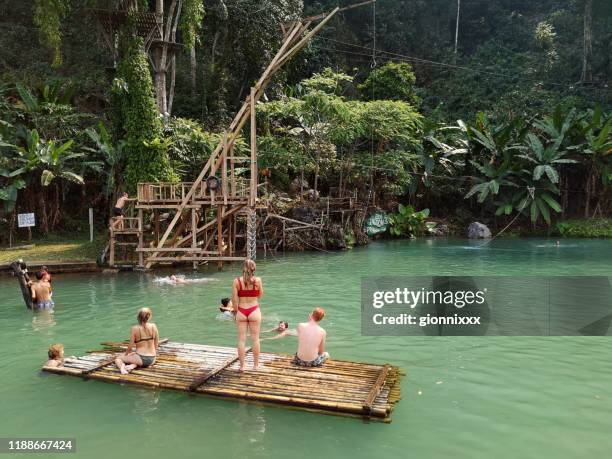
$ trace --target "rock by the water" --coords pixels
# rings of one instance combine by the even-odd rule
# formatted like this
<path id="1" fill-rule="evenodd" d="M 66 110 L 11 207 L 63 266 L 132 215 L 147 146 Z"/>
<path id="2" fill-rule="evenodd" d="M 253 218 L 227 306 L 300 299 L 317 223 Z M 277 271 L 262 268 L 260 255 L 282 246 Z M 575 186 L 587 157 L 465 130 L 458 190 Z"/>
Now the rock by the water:
<path id="1" fill-rule="evenodd" d="M 468 228 L 468 237 L 471 239 L 484 239 L 491 238 L 492 236 L 490 229 L 485 225 L 479 222 L 472 222 Z"/>
<path id="2" fill-rule="evenodd" d="M 434 236 L 440 237 L 444 237 L 449 235 L 449 229 L 447 225 L 443 224 L 440 224 L 435 227 L 434 234 Z"/>

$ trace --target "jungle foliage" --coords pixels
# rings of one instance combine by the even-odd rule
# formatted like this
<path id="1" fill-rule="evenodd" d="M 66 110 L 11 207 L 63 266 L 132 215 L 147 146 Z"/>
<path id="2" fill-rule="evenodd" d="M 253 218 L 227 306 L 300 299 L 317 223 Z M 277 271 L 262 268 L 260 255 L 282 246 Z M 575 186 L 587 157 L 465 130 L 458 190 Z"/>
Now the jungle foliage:
<path id="1" fill-rule="evenodd" d="M 297 178 L 320 193 L 356 193 L 364 203 L 398 213 L 396 209 L 431 209 L 432 217 L 475 216 L 501 226 L 514 219 L 530 225 L 554 225 L 558 219 L 609 217 L 611 210 L 612 4 L 603 0 L 462 0 L 456 54 L 455 50 L 456 2 L 445 0 L 389 0 L 376 5 L 376 22 L 371 5 L 348 11 L 335 17 L 271 84 L 258 108 L 258 142 L 260 166 L 271 186 L 286 192 Z M 141 43 L 121 34 L 116 66 L 91 9 L 120 7 L 118 0 L 0 0 L 3 32 L 0 36 L 0 192 L 2 225 L 14 226 L 16 211 L 36 211 L 43 233 L 69 226 L 71 217 L 91 205 L 106 213 L 118 189 L 134 190 L 137 182 L 147 180 L 192 180 L 219 140 L 226 125 L 279 45 L 281 23 L 334 8 L 338 1 L 181 0 L 177 37 L 181 44 L 171 85 L 173 114 L 160 115 L 156 105 L 152 70 Z M 585 76 L 583 36 L 586 1 L 592 3 L 592 56 Z M 155 2 L 136 0 L 128 2 L 140 11 L 154 11 Z M 164 12 L 177 1 L 163 0 Z M 241 139 L 236 148 L 247 148 Z"/>

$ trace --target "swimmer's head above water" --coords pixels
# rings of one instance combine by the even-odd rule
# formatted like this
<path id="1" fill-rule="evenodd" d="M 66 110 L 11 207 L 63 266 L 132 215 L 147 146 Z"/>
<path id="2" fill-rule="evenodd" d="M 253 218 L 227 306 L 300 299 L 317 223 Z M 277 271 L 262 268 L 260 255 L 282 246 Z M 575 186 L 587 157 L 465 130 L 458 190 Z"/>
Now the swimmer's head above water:
<path id="1" fill-rule="evenodd" d="M 280 321 L 277 327 L 277 331 L 282 332 L 288 329 L 289 323 L 285 321 Z"/>

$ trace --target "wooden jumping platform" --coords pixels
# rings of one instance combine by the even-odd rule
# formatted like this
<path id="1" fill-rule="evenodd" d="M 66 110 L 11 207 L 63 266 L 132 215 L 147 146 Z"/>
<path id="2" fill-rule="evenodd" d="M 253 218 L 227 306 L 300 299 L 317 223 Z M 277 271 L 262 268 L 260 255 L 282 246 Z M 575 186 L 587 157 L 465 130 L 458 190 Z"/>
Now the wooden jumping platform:
<path id="1" fill-rule="evenodd" d="M 311 368 L 299 367 L 291 363 L 292 356 L 270 353 L 260 353 L 260 370 L 238 372 L 238 360 L 235 348 L 165 341 L 159 346 L 157 360 L 151 367 L 133 370 L 129 375 L 121 375 L 113 363 L 116 355 L 125 349 L 126 343 L 113 342 L 103 343 L 104 349 L 91 351 L 86 355 L 67 361 L 64 367 L 43 367 L 44 371 L 116 383 L 130 383 L 157 389 L 169 389 L 210 396 L 252 401 L 329 414 L 349 416 L 388 422 L 395 405 L 400 399 L 400 371 L 396 366 L 371 364 L 337 360 L 330 360 L 321 367 Z M 252 356 L 247 350 L 247 368 L 252 367 Z"/>

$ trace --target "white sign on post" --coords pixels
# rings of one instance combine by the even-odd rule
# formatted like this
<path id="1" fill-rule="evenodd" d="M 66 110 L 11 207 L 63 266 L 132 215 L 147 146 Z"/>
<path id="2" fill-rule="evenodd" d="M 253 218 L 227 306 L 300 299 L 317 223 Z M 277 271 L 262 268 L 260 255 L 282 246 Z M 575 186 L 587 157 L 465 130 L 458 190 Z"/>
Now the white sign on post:
<path id="1" fill-rule="evenodd" d="M 35 226 L 35 214 L 33 213 L 25 213 L 23 214 L 18 214 L 18 227 L 22 228 L 23 227 L 31 227 Z"/>

